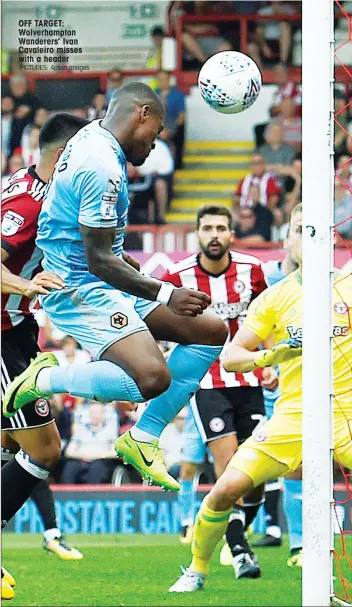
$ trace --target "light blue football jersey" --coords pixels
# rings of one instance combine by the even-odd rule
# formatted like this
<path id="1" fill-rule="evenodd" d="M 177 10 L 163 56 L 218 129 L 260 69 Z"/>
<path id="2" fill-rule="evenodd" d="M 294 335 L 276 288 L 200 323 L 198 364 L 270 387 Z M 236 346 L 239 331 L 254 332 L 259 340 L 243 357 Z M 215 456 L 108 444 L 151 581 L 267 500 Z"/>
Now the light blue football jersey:
<path id="1" fill-rule="evenodd" d="M 267 283 L 270 286 L 274 284 L 287 276 L 282 270 L 281 267 L 281 262 L 273 260 L 263 263 L 263 269 Z"/>
<path id="2" fill-rule="evenodd" d="M 39 218 L 37 244 L 43 250 L 44 256 L 43 265 L 44 269 L 55 273 L 62 277 L 68 287 L 91 283 L 100 279 L 89 272 L 82 240 L 79 229 L 79 224 L 95 228 L 116 228 L 116 237 L 112 248 L 115 255 L 122 256 L 124 236 L 129 204 L 128 193 L 128 181 L 125 155 L 120 145 L 111 132 L 101 126 L 101 120 L 96 120 L 83 128 L 70 139 L 56 166 L 48 188 Z"/>

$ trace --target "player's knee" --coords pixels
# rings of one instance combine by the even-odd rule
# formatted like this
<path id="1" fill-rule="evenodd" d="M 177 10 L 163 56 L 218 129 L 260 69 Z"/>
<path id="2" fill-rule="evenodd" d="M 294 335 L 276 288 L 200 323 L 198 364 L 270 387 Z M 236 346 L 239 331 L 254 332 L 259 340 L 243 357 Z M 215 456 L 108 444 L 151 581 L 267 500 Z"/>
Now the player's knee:
<path id="1" fill-rule="evenodd" d="M 228 335 L 228 329 L 223 321 L 219 317 L 213 314 L 209 318 L 209 322 L 207 325 L 206 344 L 214 346 L 220 346 L 224 345 L 227 339 Z"/>
<path id="2" fill-rule="evenodd" d="M 212 509 L 218 511 L 224 511 L 230 509 L 236 502 L 238 498 L 231 492 L 226 484 L 220 483 L 220 478 L 213 487 L 209 494 L 207 498 L 207 505 Z"/>
<path id="3" fill-rule="evenodd" d="M 149 400 L 157 397 L 163 393 L 169 388 L 171 381 L 171 375 L 168 367 L 164 364 L 155 363 L 155 364 L 144 370 L 143 377 L 137 380 L 137 384 L 141 393 L 145 400 Z"/>
<path id="4" fill-rule="evenodd" d="M 253 489 L 253 484 L 250 478 L 241 472 L 241 471 L 231 467 L 232 466 L 227 466 L 227 468 L 217 481 L 211 492 L 214 492 L 217 506 L 221 505 L 223 509 L 230 507 L 236 503 L 238 499 L 249 492 Z"/>

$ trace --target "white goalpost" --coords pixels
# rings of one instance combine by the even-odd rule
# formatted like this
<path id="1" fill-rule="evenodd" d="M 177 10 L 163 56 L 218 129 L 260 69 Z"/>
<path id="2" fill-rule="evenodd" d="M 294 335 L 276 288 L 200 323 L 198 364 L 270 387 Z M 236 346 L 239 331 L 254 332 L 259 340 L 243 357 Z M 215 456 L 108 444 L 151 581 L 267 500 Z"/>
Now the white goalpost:
<path id="1" fill-rule="evenodd" d="M 303 315 L 304 322 L 303 341 L 303 545 L 302 602 L 304 607 L 328 607 L 331 603 L 332 585 L 333 515 L 332 438 L 332 292 L 333 270 L 333 210 L 334 176 L 333 152 L 334 136 L 334 103 L 333 99 L 334 65 L 334 0 L 302 0 L 302 84 L 303 102 L 302 106 L 303 208 Z"/>

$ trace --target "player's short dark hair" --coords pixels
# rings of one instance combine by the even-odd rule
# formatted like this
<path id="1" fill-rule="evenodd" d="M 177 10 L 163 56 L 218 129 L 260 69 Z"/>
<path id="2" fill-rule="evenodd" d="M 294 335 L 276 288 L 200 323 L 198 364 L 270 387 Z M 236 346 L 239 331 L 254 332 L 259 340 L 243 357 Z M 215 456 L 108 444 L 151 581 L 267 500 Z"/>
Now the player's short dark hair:
<path id="1" fill-rule="evenodd" d="M 152 30 L 151 35 L 154 36 L 164 36 L 164 29 L 160 26 L 155 26 Z"/>
<path id="2" fill-rule="evenodd" d="M 60 144 L 64 147 L 69 139 L 75 135 L 79 130 L 90 123 L 86 118 L 67 113 L 57 113 L 48 119 L 41 128 L 39 136 L 39 146 L 40 150 L 49 145 L 56 144 Z"/>
<path id="3" fill-rule="evenodd" d="M 127 109 L 132 109 L 134 105 L 139 104 L 140 106 L 145 105 L 151 106 L 158 115 L 163 116 L 165 112 L 164 104 L 158 95 L 154 92 L 152 88 L 143 82 L 135 81 L 129 83 L 116 90 L 108 108 L 107 117 L 110 112 L 115 112 L 115 103 L 122 108 L 123 106 Z"/>
<path id="4" fill-rule="evenodd" d="M 197 217 L 197 230 L 200 226 L 200 220 L 206 215 L 222 216 L 226 216 L 228 220 L 230 230 L 234 229 L 233 228 L 233 217 L 231 212 L 226 206 L 222 205 L 204 205 L 198 210 Z"/>

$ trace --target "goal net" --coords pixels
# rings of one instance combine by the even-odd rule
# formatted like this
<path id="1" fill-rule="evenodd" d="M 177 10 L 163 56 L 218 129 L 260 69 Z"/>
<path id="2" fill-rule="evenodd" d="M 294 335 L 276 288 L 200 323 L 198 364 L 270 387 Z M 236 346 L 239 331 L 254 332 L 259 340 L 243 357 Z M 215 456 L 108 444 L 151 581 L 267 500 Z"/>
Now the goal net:
<path id="1" fill-rule="evenodd" d="M 348 332 L 352 333 L 352 249 L 351 245 L 352 233 L 352 133 L 349 124 L 352 120 L 352 99 L 351 95 L 352 73 L 352 17 L 345 10 L 346 3 L 335 0 L 335 11 L 341 15 L 339 31 L 345 34 L 347 38 L 335 44 L 334 56 L 336 65 L 340 66 L 346 75 L 347 91 L 346 97 L 339 100 L 339 106 L 335 103 L 335 133 L 339 135 L 343 142 L 342 154 L 335 163 L 335 237 L 337 249 L 343 254 L 343 260 L 342 272 L 335 280 L 335 288 L 337 292 L 344 291 L 347 284 L 350 299 L 346 302 L 342 301 L 340 310 L 346 318 L 345 322 Z M 332 580 L 332 604 L 345 605 L 352 604 L 352 471 L 345 468 L 339 460 L 338 455 L 335 451 L 334 478 L 334 511 L 335 515 L 334 522 L 335 541 L 333 554 L 334 560 L 333 564 L 334 568 Z M 345 423 L 349 430 L 350 449 L 352 452 L 352 414 L 341 412 L 342 407 L 338 397 L 333 393 L 333 403 L 345 419 Z M 347 353 L 346 361 L 350 376 L 352 379 L 352 350 Z M 350 66 L 348 67 L 341 57 L 347 47 L 350 52 Z M 333 336 L 333 347 L 338 348 L 338 337 Z M 352 407 L 352 391 L 347 395 Z"/>
<path id="2" fill-rule="evenodd" d="M 302 0 L 302 20 L 303 158 L 303 314 L 304 318 L 303 351 L 303 505 L 304 561 L 302 581 L 302 597 L 304 607 L 352 604 L 352 472 L 344 467 L 339 459 L 339 450 L 334 451 L 333 420 L 339 419 L 344 429 L 345 444 L 341 447 L 352 451 L 352 392 L 348 377 L 352 383 L 352 352 L 342 337 L 352 332 L 352 179 L 351 136 L 348 125 L 352 117 L 351 99 L 352 67 L 345 64 L 352 63 L 352 20 L 345 2 L 338 0 L 321 0 L 317 3 L 307 0 Z M 334 393 L 333 360 L 338 353 L 344 359 L 346 393 Z M 332 321 L 336 312 L 339 321 Z M 334 81 L 335 65 L 338 78 Z M 334 273 L 334 266 L 341 270 Z M 334 44 L 334 37 L 340 42 Z"/>

